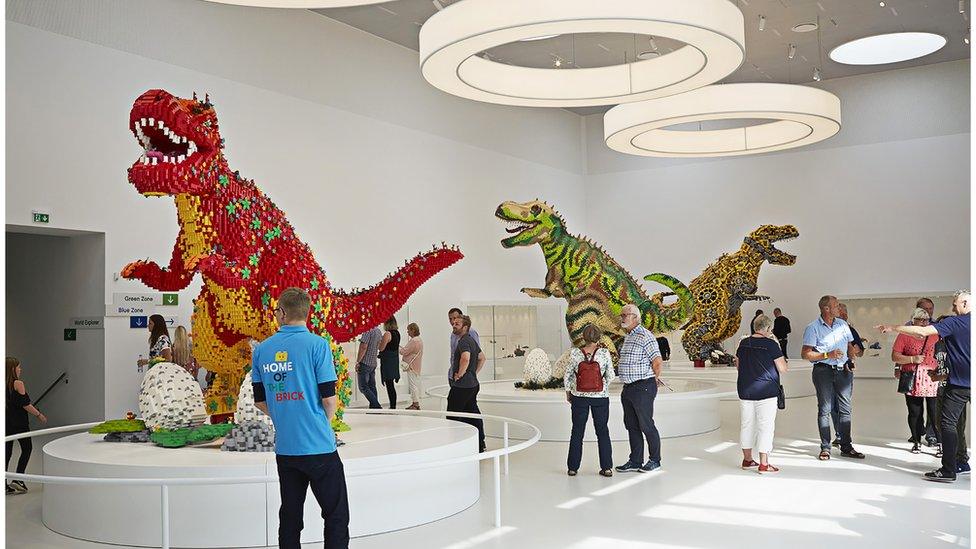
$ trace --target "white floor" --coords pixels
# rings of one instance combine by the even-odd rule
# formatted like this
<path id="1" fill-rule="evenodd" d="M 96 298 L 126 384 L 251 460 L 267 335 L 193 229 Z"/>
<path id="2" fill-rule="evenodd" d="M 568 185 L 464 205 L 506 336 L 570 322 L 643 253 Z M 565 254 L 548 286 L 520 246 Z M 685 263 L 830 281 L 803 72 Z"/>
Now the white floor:
<path id="1" fill-rule="evenodd" d="M 783 469 L 778 476 L 764 476 L 739 470 L 737 403 L 722 403 L 723 426 L 717 432 L 663 441 L 664 467 L 658 473 L 618 475 L 610 479 L 599 477 L 595 443 L 586 444 L 582 474 L 572 479 L 565 474 L 566 443 L 542 443 L 511 458 L 511 475 L 502 479 L 503 527 L 492 527 L 491 464 L 482 464 L 483 496 L 477 505 L 448 519 L 403 531 L 352 540 L 351 548 L 503 548 L 640 549 L 670 547 L 694 548 L 717 547 L 831 547 L 970 547 L 971 483 L 967 476 L 953 484 L 936 484 L 920 480 L 919 474 L 935 468 L 937 461 L 932 455 L 908 453 L 904 399 L 894 392 L 894 381 L 862 379 L 855 383 L 855 446 L 869 457 L 861 462 L 836 457 L 826 463 L 815 460 L 817 446 L 814 398 L 791 399 L 777 420 L 777 437 L 772 462 Z M 66 538 L 48 531 L 41 523 L 39 487 L 31 486 L 30 494 L 6 497 L 6 547 L 55 548 L 90 548 L 98 545 Z M 627 443 L 614 443 L 614 462 L 626 461 Z M 408 499 L 391 505 L 411 505 Z"/>

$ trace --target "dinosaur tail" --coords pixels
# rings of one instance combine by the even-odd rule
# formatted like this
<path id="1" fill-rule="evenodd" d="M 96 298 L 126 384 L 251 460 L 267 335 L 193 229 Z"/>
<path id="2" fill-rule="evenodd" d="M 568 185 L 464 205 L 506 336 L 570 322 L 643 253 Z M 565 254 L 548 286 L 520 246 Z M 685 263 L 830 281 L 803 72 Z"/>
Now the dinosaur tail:
<path id="1" fill-rule="evenodd" d="M 691 318 L 694 308 L 694 301 L 692 293 L 688 287 L 677 279 L 664 273 L 654 273 L 644 277 L 645 281 L 656 282 L 668 288 L 671 292 L 659 293 L 652 296 L 651 302 L 656 304 L 658 310 L 651 327 L 653 333 L 661 333 L 674 330 Z M 663 305 L 663 298 L 668 295 L 675 295 L 679 298 L 675 303 L 668 305 Z"/>
<path id="2" fill-rule="evenodd" d="M 338 290 L 334 291 L 326 328 L 331 336 L 339 343 L 348 341 L 385 321 L 403 306 L 411 295 L 424 283 L 435 275 L 463 258 L 463 254 L 455 247 L 442 246 L 426 253 L 420 254 L 405 262 L 404 266 L 389 275 L 376 285 L 364 290 L 349 292 Z"/>

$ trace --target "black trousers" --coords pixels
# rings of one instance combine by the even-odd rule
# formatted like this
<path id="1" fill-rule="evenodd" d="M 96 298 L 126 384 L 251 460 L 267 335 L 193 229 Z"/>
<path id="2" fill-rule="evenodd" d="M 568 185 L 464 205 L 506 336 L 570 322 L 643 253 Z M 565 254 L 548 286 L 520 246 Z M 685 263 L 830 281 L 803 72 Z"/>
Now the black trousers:
<path id="1" fill-rule="evenodd" d="M 656 378 L 650 378 L 624 385 L 621 394 L 621 400 L 624 416 L 624 425 L 628 432 L 630 445 L 630 454 L 629 461 L 634 464 L 643 464 L 645 439 L 648 446 L 649 459 L 660 463 L 661 459 L 660 436 L 653 419 L 654 403 L 658 390 Z"/>
<path id="2" fill-rule="evenodd" d="M 788 339 L 786 338 L 781 338 L 783 339 L 778 339 L 779 344 L 784 358 L 788 358 L 787 353 L 787 349 Z"/>
<path id="3" fill-rule="evenodd" d="M 968 447 L 966 434 L 967 416 L 967 410 L 964 406 L 957 423 L 957 463 L 960 462 L 968 463 Z M 936 424 L 939 427 L 937 432 L 940 443 L 942 439 L 941 430 L 941 422 L 942 410 L 945 397 L 944 388 L 940 388 L 937 399 L 937 410 L 935 418 Z"/>
<path id="4" fill-rule="evenodd" d="M 276 455 L 281 498 L 281 506 L 279 512 L 279 529 L 278 536 L 280 549 L 300 549 L 300 535 L 304 525 L 303 520 L 304 504 L 309 486 L 321 509 L 324 522 L 324 547 L 330 549 L 347 548 L 349 544 L 349 510 L 343 465 L 337 452 L 326 454 L 295 456 Z"/>
<path id="5" fill-rule="evenodd" d="M 24 439 L 19 439 L 20 449 L 21 450 L 16 469 L 16 473 L 25 473 L 32 451 L 32 443 L 31 438 L 22 438 Z M 5 442 L 5 470 L 9 469 L 9 464 L 12 457 L 14 441 Z M 9 433 L 8 436 L 12 435 L 17 433 Z"/>
<path id="6" fill-rule="evenodd" d="M 942 469 L 945 474 L 952 476 L 956 475 L 957 455 L 960 451 L 958 443 L 958 426 L 959 420 L 970 400 L 970 388 L 951 385 L 945 386 L 941 417 L 941 430 L 943 451 L 942 464 Z M 962 453 L 966 453 L 963 448 Z"/>
<path id="7" fill-rule="evenodd" d="M 937 413 L 938 401 L 937 397 L 917 397 L 905 395 L 906 403 L 908 410 L 908 423 L 913 443 L 920 444 L 922 440 L 926 435 L 926 426 L 925 415 L 931 421 L 933 417 Z"/>
<path id="8" fill-rule="evenodd" d="M 588 417 L 592 413 L 594 427 L 597 437 L 600 466 L 601 470 L 612 469 L 612 449 L 608 426 L 609 416 L 609 398 L 605 397 L 600 398 L 571 396 L 571 409 L 572 427 L 567 464 L 568 470 L 579 471 L 582 457 L 584 433 Z"/>
<path id="9" fill-rule="evenodd" d="M 383 380 L 383 383 L 386 387 L 390 404 L 389 409 L 396 409 L 397 395 L 395 384 L 396 383 L 393 379 Z"/>
<path id="10" fill-rule="evenodd" d="M 447 401 L 447 411 L 481 414 L 480 410 L 477 404 L 477 396 L 481 386 L 477 386 L 472 388 L 462 388 L 454 387 L 450 388 Z M 479 435 L 479 451 L 483 451 L 486 447 L 483 420 L 478 418 L 452 417 L 448 416 L 447 419 L 467 423 L 477 428 Z"/>

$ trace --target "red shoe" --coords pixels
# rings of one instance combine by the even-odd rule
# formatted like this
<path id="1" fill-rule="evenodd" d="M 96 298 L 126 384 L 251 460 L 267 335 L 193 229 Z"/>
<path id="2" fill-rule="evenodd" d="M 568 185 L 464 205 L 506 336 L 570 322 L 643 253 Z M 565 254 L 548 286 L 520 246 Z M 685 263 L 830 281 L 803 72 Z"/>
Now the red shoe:
<path id="1" fill-rule="evenodd" d="M 767 464 L 768 465 L 759 465 L 758 470 L 758 474 L 774 473 L 778 473 L 780 469 L 771 465 Z"/>
<path id="2" fill-rule="evenodd" d="M 760 464 L 753 460 L 748 460 L 750 461 L 743 460 L 741 466 L 742 470 L 747 470 L 753 467 L 755 467 L 760 466 L 758 465 Z"/>

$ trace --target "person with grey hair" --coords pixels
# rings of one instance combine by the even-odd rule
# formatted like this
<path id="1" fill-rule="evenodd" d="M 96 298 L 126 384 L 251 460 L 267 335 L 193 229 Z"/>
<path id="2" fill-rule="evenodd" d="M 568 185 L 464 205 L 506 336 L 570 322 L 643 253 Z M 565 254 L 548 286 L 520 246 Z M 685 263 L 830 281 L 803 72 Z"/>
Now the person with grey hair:
<path id="1" fill-rule="evenodd" d="M 736 354 L 736 365 L 738 369 L 737 388 L 740 404 L 740 444 L 743 454 L 741 468 L 748 470 L 755 466 L 760 474 L 775 473 L 780 469 L 768 463 L 768 456 L 773 446 L 775 420 L 780 389 L 780 374 L 786 372 L 788 367 L 779 345 L 772 333 L 773 321 L 765 315 L 759 315 L 753 321 L 753 334 L 740 342 Z M 760 462 L 754 461 L 752 453 L 754 448 L 758 451 Z"/>
<path id="2" fill-rule="evenodd" d="M 619 472 L 651 472 L 661 467 L 660 436 L 653 419 L 654 405 L 663 361 L 654 335 L 643 326 L 641 312 L 635 304 L 627 304 L 620 310 L 621 326 L 627 334 L 619 348 L 618 375 L 624 386 L 621 393 L 624 425 L 628 432 L 630 445 L 629 461 L 615 468 Z M 643 463 L 645 438 L 649 449 L 649 460 Z"/>
<path id="3" fill-rule="evenodd" d="M 942 443 L 942 467 L 923 475 L 926 480 L 941 482 L 954 482 L 959 474 L 967 474 L 971 471 L 968 461 L 957 461 L 958 427 L 960 417 L 970 400 L 971 382 L 971 296 L 969 290 L 959 290 L 954 296 L 952 307 L 955 315 L 929 326 L 880 325 L 876 327 L 882 333 L 889 333 L 893 331 L 918 338 L 923 338 L 937 335 L 945 341 L 948 360 L 947 384 L 944 390 L 942 410 L 940 419 Z M 936 372 L 929 371 L 930 378 L 938 381 L 943 378 Z"/>
<path id="4" fill-rule="evenodd" d="M 818 408 L 818 427 L 821 443 L 818 459 L 824 461 L 831 459 L 831 413 L 836 402 L 839 412 L 838 428 L 841 446 L 841 456 L 856 459 L 864 459 L 865 455 L 855 450 L 851 441 L 851 402 L 855 349 L 853 342 L 854 338 L 847 323 L 839 317 L 841 311 L 840 304 L 835 296 L 825 295 L 817 302 L 821 314 L 804 329 L 801 357 L 813 363 L 812 379 L 816 389 Z"/>
<path id="5" fill-rule="evenodd" d="M 609 384 L 615 378 L 611 355 L 608 349 L 599 345 L 604 333 L 593 324 L 587 324 L 581 333 L 585 344 L 581 347 L 574 347 L 570 352 L 570 360 L 564 376 L 564 383 L 567 399 L 571 406 L 572 429 L 567 460 L 568 476 L 575 476 L 579 469 L 582 457 L 583 438 L 588 416 L 592 413 L 594 429 L 597 436 L 600 466 L 599 474 L 605 477 L 612 477 L 612 446 L 608 428 L 609 414 Z"/>
<path id="6" fill-rule="evenodd" d="M 931 420 L 936 412 L 939 383 L 929 376 L 927 372 L 937 370 L 938 365 L 934 355 L 936 346 L 940 339 L 938 335 L 928 336 L 920 340 L 906 334 L 899 334 L 892 347 L 891 358 L 895 365 L 894 377 L 899 380 L 897 391 L 905 395 L 912 446 L 911 452 L 917 454 L 921 452 L 920 445 L 925 434 L 925 415 Z M 916 308 L 913 313 L 913 326 L 928 326 L 930 322 L 929 314 L 922 308 Z"/>

